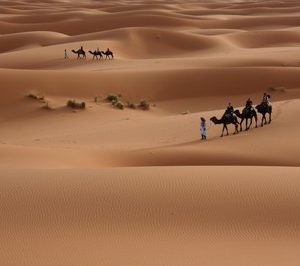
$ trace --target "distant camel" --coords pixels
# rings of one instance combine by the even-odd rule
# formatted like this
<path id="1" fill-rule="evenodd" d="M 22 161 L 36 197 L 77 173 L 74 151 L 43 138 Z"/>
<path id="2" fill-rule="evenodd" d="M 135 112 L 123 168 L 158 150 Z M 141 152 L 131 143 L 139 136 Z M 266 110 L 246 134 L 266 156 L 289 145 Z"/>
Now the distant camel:
<path id="1" fill-rule="evenodd" d="M 234 134 L 237 134 L 239 132 L 238 129 L 238 125 L 239 123 L 237 117 L 234 115 L 224 115 L 221 119 L 217 119 L 214 115 L 212 118 L 209 119 L 215 124 L 223 124 L 223 127 L 221 137 L 223 137 L 225 128 L 227 132 L 227 136 L 229 134 L 228 131 L 227 124 L 233 124 L 235 126 L 235 130 Z"/>
<path id="2" fill-rule="evenodd" d="M 108 50 L 105 52 L 102 51 L 102 54 L 106 56 L 105 59 L 109 58 L 107 59 L 113 59 L 114 58 L 113 53 L 114 52 Z"/>
<path id="3" fill-rule="evenodd" d="M 261 125 L 262 126 L 265 124 L 267 124 L 266 114 L 268 113 L 269 115 L 269 123 L 268 121 L 269 125 L 271 122 L 272 106 L 264 103 L 258 105 L 254 108 L 256 108 L 258 112 L 262 114 L 262 118 Z"/>
<path id="4" fill-rule="evenodd" d="M 99 59 L 103 58 L 101 51 L 93 51 L 95 52 L 89 51 L 89 53 L 93 55 L 93 61 L 96 57 L 97 60 L 99 55 Z"/>
<path id="5" fill-rule="evenodd" d="M 245 107 L 242 112 L 241 114 L 239 110 L 235 110 L 234 113 L 241 119 L 240 126 L 240 131 L 242 131 L 242 124 L 245 119 L 246 121 L 246 131 L 251 127 L 252 123 L 252 121 L 253 117 L 254 117 L 256 124 L 255 128 L 256 127 L 257 129 L 257 114 L 255 110 L 254 109 L 248 110 Z M 248 128 L 248 126 L 248 119 L 250 119 L 250 123 Z"/>
<path id="6" fill-rule="evenodd" d="M 82 49 L 80 49 L 76 51 L 74 50 L 71 51 L 76 54 L 77 54 L 77 59 L 82 59 L 80 58 L 85 59 L 86 59 L 86 54 L 84 50 Z M 82 54 L 82 58 L 81 56 Z"/>

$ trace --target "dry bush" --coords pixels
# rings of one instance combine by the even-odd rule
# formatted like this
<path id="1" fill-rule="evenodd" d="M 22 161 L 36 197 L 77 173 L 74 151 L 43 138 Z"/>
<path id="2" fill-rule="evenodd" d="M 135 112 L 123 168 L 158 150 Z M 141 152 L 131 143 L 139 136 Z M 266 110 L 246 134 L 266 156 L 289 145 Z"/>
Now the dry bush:
<path id="1" fill-rule="evenodd" d="M 131 109 L 136 109 L 136 105 L 133 103 L 129 101 L 127 103 L 127 107 Z"/>
<path id="2" fill-rule="evenodd" d="M 44 96 L 37 94 L 39 93 L 33 92 L 29 92 L 27 96 L 30 98 L 37 100 L 43 101 L 44 100 Z"/>
<path id="3" fill-rule="evenodd" d="M 77 102 L 77 101 L 73 99 L 74 100 L 68 100 L 67 105 L 68 107 L 76 109 L 85 109 L 86 105 L 85 102 Z"/>
<path id="4" fill-rule="evenodd" d="M 124 109 L 124 105 L 123 102 L 119 101 L 118 101 L 113 105 L 117 108 L 123 110 Z"/>
<path id="5" fill-rule="evenodd" d="M 150 103 L 149 102 L 145 100 L 141 100 L 139 106 L 139 108 L 145 110 L 149 110 L 150 108 Z"/>
<path id="6" fill-rule="evenodd" d="M 113 94 L 109 94 L 108 96 L 107 94 L 106 100 L 113 103 L 116 102 L 118 102 L 119 99 L 117 95 Z"/>

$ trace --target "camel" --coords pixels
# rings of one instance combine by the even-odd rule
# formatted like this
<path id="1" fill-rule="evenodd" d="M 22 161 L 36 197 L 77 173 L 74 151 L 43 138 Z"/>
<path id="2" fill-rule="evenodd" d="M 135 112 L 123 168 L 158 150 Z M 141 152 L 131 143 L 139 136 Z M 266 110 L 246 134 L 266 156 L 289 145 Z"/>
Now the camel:
<path id="1" fill-rule="evenodd" d="M 95 52 L 89 51 L 89 53 L 93 55 L 93 61 L 96 57 L 97 60 L 99 55 L 99 59 L 103 58 L 101 51 L 97 52 L 99 51 L 93 51 Z"/>
<path id="2" fill-rule="evenodd" d="M 76 54 L 77 54 L 77 59 L 82 59 L 80 58 L 85 59 L 86 59 L 86 54 L 84 50 L 82 49 L 80 49 L 76 51 L 74 50 L 71 51 Z M 82 58 L 81 56 L 82 54 Z"/>
<path id="3" fill-rule="evenodd" d="M 102 51 L 102 54 L 106 56 L 105 59 L 109 58 L 107 59 L 113 59 L 114 58 L 113 53 L 112 51 L 108 50 L 105 52 Z"/>
<path id="4" fill-rule="evenodd" d="M 242 124 L 245 119 L 246 121 L 246 131 L 251 128 L 253 117 L 254 117 L 256 124 L 255 128 L 256 127 L 257 129 L 257 114 L 255 110 L 254 109 L 248 110 L 245 107 L 242 112 L 241 114 L 239 110 L 235 110 L 234 113 L 235 113 L 237 117 L 241 119 L 240 126 L 240 131 L 242 131 Z M 250 123 L 248 128 L 248 126 L 248 119 L 250 119 Z"/>
<path id="5" fill-rule="evenodd" d="M 269 123 L 268 121 L 269 125 L 271 122 L 272 106 L 265 103 L 262 103 L 258 105 L 254 108 L 256 108 L 258 112 L 262 114 L 262 118 L 261 125 L 262 126 L 265 124 L 267 124 L 266 114 L 268 113 L 269 115 Z"/>
<path id="6" fill-rule="evenodd" d="M 223 124 L 223 127 L 221 137 L 225 136 L 224 135 L 224 132 L 225 128 L 227 132 L 227 135 L 229 135 L 228 131 L 227 124 L 233 124 L 235 126 L 235 130 L 234 134 L 237 134 L 239 132 L 238 129 L 238 125 L 239 123 L 237 117 L 234 115 L 222 115 L 224 116 L 220 119 L 218 119 L 214 116 L 211 118 L 209 119 L 215 124 Z"/>

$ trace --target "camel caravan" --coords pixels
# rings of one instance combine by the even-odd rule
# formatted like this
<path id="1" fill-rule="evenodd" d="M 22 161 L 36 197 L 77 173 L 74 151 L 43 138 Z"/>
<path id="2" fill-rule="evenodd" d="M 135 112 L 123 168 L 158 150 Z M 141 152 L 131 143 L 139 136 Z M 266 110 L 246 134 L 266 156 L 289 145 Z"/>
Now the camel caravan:
<path id="1" fill-rule="evenodd" d="M 234 110 L 233 106 L 229 103 L 226 110 L 221 119 L 218 119 L 214 116 L 209 119 L 215 124 L 221 124 L 223 125 L 221 137 L 225 136 L 224 135 L 225 129 L 228 136 L 228 126 L 226 125 L 233 124 L 235 128 L 234 134 L 236 134 L 243 130 L 242 124 L 245 120 L 246 125 L 245 130 L 249 130 L 252 124 L 254 118 L 255 122 L 255 126 L 257 129 L 257 122 L 258 118 L 257 116 L 257 112 L 262 115 L 261 126 L 271 122 L 272 106 L 269 100 L 271 96 L 266 94 L 265 92 L 262 98 L 262 102 L 253 109 L 253 103 L 250 98 L 246 102 L 245 108 L 241 112 L 238 110 Z M 206 139 L 206 134 L 203 138 L 203 132 L 205 132 L 205 128 L 203 128 L 203 121 L 201 124 L 202 139 Z M 269 118 L 267 122 L 267 113 Z M 240 123 L 239 120 L 237 120 L 240 119 Z M 248 124 L 249 121 L 249 126 Z"/>
<path id="2" fill-rule="evenodd" d="M 100 50 L 98 47 L 96 50 L 92 51 L 87 51 L 93 56 L 93 60 L 99 60 L 104 58 L 105 59 L 113 59 L 114 57 L 113 53 L 108 47 L 107 50 L 105 52 Z M 86 53 L 82 45 L 81 48 L 77 50 L 72 49 L 71 51 L 75 54 L 77 54 L 77 59 L 86 59 Z M 67 51 L 65 49 L 65 59 L 68 59 Z"/>

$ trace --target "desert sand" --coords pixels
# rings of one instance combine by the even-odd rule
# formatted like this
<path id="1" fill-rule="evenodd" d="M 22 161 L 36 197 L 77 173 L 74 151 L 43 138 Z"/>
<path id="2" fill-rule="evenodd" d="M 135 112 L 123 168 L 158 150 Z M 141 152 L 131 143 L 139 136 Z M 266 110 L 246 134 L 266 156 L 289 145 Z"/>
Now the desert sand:
<path id="1" fill-rule="evenodd" d="M 295 0 L 269 1 L 176 0 L 162 1 L 136 0 L 112 0 L 108 1 L 74 0 L 20 1 L 0 1 L 0 213 L 1 265 L 131 265 L 300 265 L 300 211 L 300 2 Z M 234 127 L 229 125 L 230 136 L 220 138 L 222 126 L 211 123 L 209 119 L 213 116 L 220 118 L 229 101 L 240 111 L 250 96 L 255 105 L 260 103 L 263 92 L 270 94 L 273 107 L 272 123 L 261 127 L 261 115 L 258 113 L 258 127 L 233 135 Z M 137 103 L 144 99 L 150 102 L 150 110 L 117 109 L 104 99 L 110 93 L 120 95 L 121 101 Z M 108 47 L 114 54 L 114 60 L 93 60 L 88 51 L 98 48 L 105 51 Z M 86 102 L 86 110 L 73 110 L 65 106 L 69 99 Z M 207 119 L 207 141 L 202 141 L 199 128 L 201 116 Z M 81 45 L 87 53 L 87 58 L 78 60 L 72 49 L 78 50 Z M 29 93 L 44 97 L 40 100 L 29 98 Z M 66 48 L 69 58 L 63 59 Z"/>

